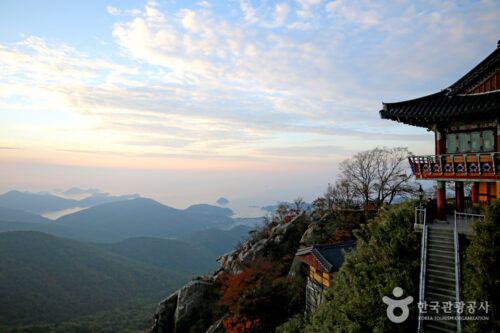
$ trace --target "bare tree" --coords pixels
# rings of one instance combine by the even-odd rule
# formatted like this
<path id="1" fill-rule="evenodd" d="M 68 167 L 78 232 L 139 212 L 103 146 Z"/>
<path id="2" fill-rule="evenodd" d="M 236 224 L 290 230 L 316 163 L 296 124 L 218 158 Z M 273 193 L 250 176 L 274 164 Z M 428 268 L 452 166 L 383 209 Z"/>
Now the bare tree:
<path id="1" fill-rule="evenodd" d="M 354 208 L 357 204 L 356 192 L 352 183 L 343 178 L 338 179 L 334 185 L 330 184 L 328 185 L 327 192 L 323 195 L 326 199 L 329 212 L 335 209 L 345 209 Z"/>
<path id="2" fill-rule="evenodd" d="M 294 210 L 295 208 L 298 212 L 302 212 L 304 210 L 305 204 L 305 203 L 302 197 L 299 197 L 295 199 L 293 203 L 294 205 Z"/>
<path id="3" fill-rule="evenodd" d="M 392 203 L 395 197 L 407 197 L 416 191 L 416 187 L 415 183 L 411 181 L 412 176 L 407 163 L 407 156 L 410 154 L 406 148 L 402 147 L 394 148 L 376 148 L 372 150 L 361 152 L 346 160 L 340 164 L 341 174 L 340 178 L 338 182 L 346 182 L 350 187 L 353 196 L 361 201 L 365 207 L 372 203 L 378 208 L 383 202 Z"/>

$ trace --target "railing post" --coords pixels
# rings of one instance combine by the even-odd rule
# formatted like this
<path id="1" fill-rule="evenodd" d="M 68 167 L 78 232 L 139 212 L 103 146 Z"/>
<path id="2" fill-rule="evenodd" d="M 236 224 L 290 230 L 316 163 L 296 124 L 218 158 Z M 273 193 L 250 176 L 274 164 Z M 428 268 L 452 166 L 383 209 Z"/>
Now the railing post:
<path id="1" fill-rule="evenodd" d="M 496 177 L 497 172 L 496 169 L 495 157 L 496 153 L 491 153 L 492 164 L 493 168 L 493 172 Z"/>
<path id="2" fill-rule="evenodd" d="M 424 301 L 425 293 L 425 285 L 426 269 L 427 239 L 428 227 L 426 221 L 426 210 L 422 209 L 416 208 L 416 216 L 423 215 L 423 225 L 424 225 L 422 234 L 421 255 L 421 264 L 420 281 L 419 300 L 419 304 L 423 304 L 425 300 Z M 423 328 L 423 309 L 421 305 L 419 308 L 418 328 L 418 332 L 422 332 Z"/>
<path id="3" fill-rule="evenodd" d="M 454 216 L 455 214 L 454 225 L 454 237 L 455 259 L 455 272 L 456 280 L 455 278 L 456 298 L 456 304 L 459 304 L 460 300 L 460 293 L 459 289 L 460 285 L 460 261 L 459 242 L 457 226 L 457 211 L 455 211 Z M 458 305 L 457 308 L 457 332 L 461 332 L 461 322 L 460 315 L 458 312 Z"/>

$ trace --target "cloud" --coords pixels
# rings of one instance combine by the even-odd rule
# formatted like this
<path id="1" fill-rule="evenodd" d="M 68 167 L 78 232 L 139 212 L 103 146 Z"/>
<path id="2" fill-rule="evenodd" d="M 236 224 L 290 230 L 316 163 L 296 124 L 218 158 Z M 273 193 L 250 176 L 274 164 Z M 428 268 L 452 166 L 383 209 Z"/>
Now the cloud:
<path id="1" fill-rule="evenodd" d="M 107 6 L 106 8 L 109 14 L 113 16 L 117 16 L 121 14 L 121 10 L 117 8 L 111 6 Z"/>
<path id="2" fill-rule="evenodd" d="M 273 15 L 273 21 L 269 23 L 262 23 L 262 27 L 273 28 L 283 26 L 288 15 L 290 11 L 290 6 L 286 3 L 277 3 L 275 7 Z"/>
<path id="3" fill-rule="evenodd" d="M 205 7 L 211 7 L 211 3 L 207 1 L 203 0 L 204 1 L 200 1 L 196 3 L 198 6 Z"/>
<path id="4" fill-rule="evenodd" d="M 401 0 L 390 7 L 371 1 L 310 1 L 251 4 L 245 1 L 236 3 L 232 16 L 222 16 L 210 6 L 196 6 L 165 9 L 153 1 L 139 10 L 121 10 L 128 15 L 118 16 L 111 32 L 114 43 L 101 46 L 111 54 L 118 45 L 121 53 L 114 58 L 92 56 L 63 43 L 48 43 L 43 37 L 29 36 L 17 43 L 0 46 L 0 110 L 47 110 L 45 116 L 53 115 L 55 122 L 29 125 L 32 137 L 52 137 L 38 143 L 48 149 L 56 143 L 61 150 L 103 155 L 113 151 L 117 157 L 186 158 L 191 157 L 225 159 L 275 159 L 300 158 L 297 152 L 311 160 L 336 159 L 344 144 L 353 150 L 366 148 L 366 139 L 376 146 L 405 141 L 418 148 L 429 134 L 379 119 L 380 102 L 417 97 L 443 88 L 485 56 L 483 44 L 493 41 L 500 26 L 494 14 L 498 4 L 480 5 L 469 3 L 465 10 L 454 4 L 421 7 Z M 78 119 L 66 123 L 58 123 L 56 112 Z M 25 140 L 20 137 L 18 141 L 4 141 L 7 147 Z M 296 11 L 306 9 L 310 14 L 300 16 Z M 0 123 L 0 133 L 6 131 Z"/>
<path id="5" fill-rule="evenodd" d="M 244 14 L 244 18 L 247 23 L 252 24 L 258 22 L 258 18 L 256 16 L 256 9 L 252 6 L 250 2 L 246 0 L 240 0 L 240 7 Z"/>

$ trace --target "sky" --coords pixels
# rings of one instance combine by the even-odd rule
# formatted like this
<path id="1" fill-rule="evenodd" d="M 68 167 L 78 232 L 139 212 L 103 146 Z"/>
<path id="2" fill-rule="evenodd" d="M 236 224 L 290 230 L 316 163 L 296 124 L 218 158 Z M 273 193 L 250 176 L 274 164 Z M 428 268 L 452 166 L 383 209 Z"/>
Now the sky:
<path id="1" fill-rule="evenodd" d="M 338 174 L 338 163 L 358 152 L 376 147 L 406 146 L 415 154 L 432 154 L 433 134 L 422 129 L 380 119 L 381 103 L 415 98 L 445 89 L 492 52 L 500 38 L 500 1 L 362 1 L 354 0 L 236 1 L 16 1 L 2 0 L 0 9 L 0 192 L 16 189 L 37 192 L 69 187 L 96 188 L 115 194 L 137 193 L 181 209 L 195 203 L 213 203 L 224 196 L 239 215 L 260 214 L 247 208 L 301 197 L 309 201 L 321 195 Z"/>

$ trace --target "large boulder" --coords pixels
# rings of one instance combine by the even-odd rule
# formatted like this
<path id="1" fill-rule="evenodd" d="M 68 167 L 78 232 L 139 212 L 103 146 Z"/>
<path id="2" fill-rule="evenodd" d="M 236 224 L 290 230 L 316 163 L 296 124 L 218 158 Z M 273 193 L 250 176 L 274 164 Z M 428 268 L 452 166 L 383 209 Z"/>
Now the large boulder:
<path id="1" fill-rule="evenodd" d="M 211 310 L 216 300 L 215 293 L 215 287 L 213 283 L 207 281 L 195 280 L 184 286 L 168 297 L 159 304 L 155 318 L 155 324 L 150 332 L 167 333 L 174 332 L 178 333 L 187 332 L 203 332 L 211 325 Z"/>

